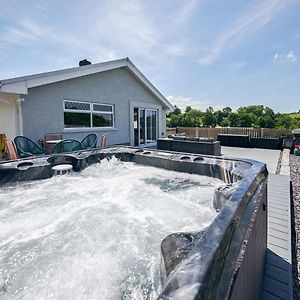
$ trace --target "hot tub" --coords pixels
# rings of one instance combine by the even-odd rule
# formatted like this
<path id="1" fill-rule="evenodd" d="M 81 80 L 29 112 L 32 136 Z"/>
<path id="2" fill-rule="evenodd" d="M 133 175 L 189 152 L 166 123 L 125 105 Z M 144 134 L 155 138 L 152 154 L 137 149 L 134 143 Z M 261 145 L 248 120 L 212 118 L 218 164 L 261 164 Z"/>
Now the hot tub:
<path id="1" fill-rule="evenodd" d="M 251 299 L 257 298 L 261 287 L 266 246 L 266 183 L 267 173 L 265 165 L 256 161 L 193 155 L 163 151 L 147 150 L 128 147 L 119 147 L 9 162 L 0 164 L 0 183 L 2 187 L 0 197 L 0 210 L 2 223 L 0 249 L 2 259 L 0 267 L 0 295 L 5 299 L 14 299 L 19 297 L 58 298 L 93 298 L 114 299 L 208 299 L 212 298 Z M 53 177 L 53 166 L 71 164 L 75 173 Z M 134 267 L 133 273 L 123 265 L 124 261 Z M 17 223 L 20 231 L 7 234 Z M 30 218 L 28 202 L 32 213 L 41 219 Z M 161 264 L 157 247 L 161 242 Z M 101 281 L 108 288 L 98 290 Z M 102 268 L 110 271 L 103 275 Z M 119 252 L 118 257 L 109 254 Z M 78 247 L 79 256 L 74 255 Z M 47 281 L 49 289 L 44 288 Z M 89 195 L 83 194 L 88 189 Z M 23 279 L 32 276 L 28 281 Z M 124 197 L 130 201 L 123 201 Z"/>

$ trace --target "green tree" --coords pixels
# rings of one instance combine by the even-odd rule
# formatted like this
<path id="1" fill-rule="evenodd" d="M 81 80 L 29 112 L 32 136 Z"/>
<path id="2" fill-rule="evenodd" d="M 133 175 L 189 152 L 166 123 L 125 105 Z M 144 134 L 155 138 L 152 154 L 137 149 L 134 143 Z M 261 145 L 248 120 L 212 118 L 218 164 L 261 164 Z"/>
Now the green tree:
<path id="1" fill-rule="evenodd" d="M 278 128 L 284 128 L 288 129 L 291 128 L 292 123 L 293 121 L 291 117 L 289 115 L 285 114 L 279 114 L 281 113 L 277 114 L 277 117 L 276 124 Z"/>
<path id="2" fill-rule="evenodd" d="M 189 111 L 185 113 L 185 118 L 187 119 L 191 119 L 190 123 L 194 124 L 193 127 L 196 127 L 201 125 L 201 120 L 202 114 L 200 110 L 194 109 L 190 109 Z"/>
<path id="3" fill-rule="evenodd" d="M 211 127 L 217 126 L 216 125 L 216 119 L 213 113 L 213 111 L 212 107 L 209 107 L 206 111 L 204 115 L 203 116 L 202 121 L 204 126 Z"/>
<path id="4" fill-rule="evenodd" d="M 230 123 L 227 117 L 223 118 L 223 119 L 220 125 L 223 127 L 227 127 L 231 124 Z"/>
<path id="5" fill-rule="evenodd" d="M 180 115 L 181 113 L 180 107 L 179 109 L 175 104 L 173 114 L 176 115 Z"/>
<path id="6" fill-rule="evenodd" d="M 239 125 L 239 117 L 238 113 L 231 112 L 228 116 L 229 126 L 234 127 L 238 127 Z"/>
<path id="7" fill-rule="evenodd" d="M 264 106 L 262 105 L 249 105 L 251 106 L 242 107 L 238 109 L 238 113 L 239 112 L 243 113 L 242 112 L 248 113 L 250 114 L 251 113 L 257 116 L 258 117 L 259 117 L 263 116 L 264 112 Z"/>
<path id="8" fill-rule="evenodd" d="M 275 119 L 268 115 L 266 115 L 262 117 L 259 117 L 258 122 L 258 126 L 261 128 L 274 128 L 276 124 Z"/>
<path id="9" fill-rule="evenodd" d="M 185 113 L 187 113 L 192 110 L 192 107 L 190 106 L 186 106 Z"/>
<path id="10" fill-rule="evenodd" d="M 232 111 L 233 110 L 229 107 L 224 107 L 222 111 L 224 117 L 228 117 L 229 115 Z"/>
<path id="11" fill-rule="evenodd" d="M 179 125 L 180 121 L 180 115 L 174 114 L 170 117 L 170 123 L 169 127 L 177 127 L 181 125 Z"/>
<path id="12" fill-rule="evenodd" d="M 242 113 L 244 114 L 240 114 L 239 119 L 239 126 L 242 127 L 250 127 L 252 126 L 252 122 L 251 115 L 248 113 Z"/>
<path id="13" fill-rule="evenodd" d="M 223 118 L 224 118 L 223 113 L 221 110 L 218 110 L 214 112 L 214 114 L 216 122 L 217 125 L 221 125 Z"/>

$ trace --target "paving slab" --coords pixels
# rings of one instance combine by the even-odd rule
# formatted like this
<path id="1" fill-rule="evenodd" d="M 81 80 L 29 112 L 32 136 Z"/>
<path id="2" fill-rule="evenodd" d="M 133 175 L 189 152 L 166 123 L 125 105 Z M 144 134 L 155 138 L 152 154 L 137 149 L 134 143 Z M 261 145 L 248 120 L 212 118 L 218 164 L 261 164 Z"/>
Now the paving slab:
<path id="1" fill-rule="evenodd" d="M 277 169 L 278 163 L 280 158 L 281 152 L 280 150 L 261 149 L 253 148 L 244 148 L 232 147 L 222 146 L 221 149 L 221 153 L 225 156 L 229 157 L 233 157 L 246 158 L 255 160 L 260 161 L 266 164 L 268 169 L 269 173 L 275 174 Z"/>
<path id="2" fill-rule="evenodd" d="M 280 165 L 280 174 L 290 176 L 290 171 L 289 160 L 290 150 L 288 149 L 283 149 L 281 162 Z"/>

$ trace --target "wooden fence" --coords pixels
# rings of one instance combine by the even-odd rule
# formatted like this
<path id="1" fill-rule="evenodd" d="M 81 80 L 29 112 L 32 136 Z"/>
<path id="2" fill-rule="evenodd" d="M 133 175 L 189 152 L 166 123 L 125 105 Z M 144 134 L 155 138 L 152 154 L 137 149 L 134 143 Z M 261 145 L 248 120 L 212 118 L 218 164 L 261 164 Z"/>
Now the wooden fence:
<path id="1" fill-rule="evenodd" d="M 189 136 L 204 137 L 210 137 L 215 139 L 213 140 L 217 140 L 217 134 L 246 134 L 252 137 L 277 138 L 285 135 L 289 135 L 292 133 L 292 129 L 282 129 L 260 128 L 256 128 L 234 127 L 226 127 L 214 128 L 192 127 L 177 127 L 177 133 L 184 133 Z M 167 128 L 167 135 L 176 134 L 176 128 Z"/>

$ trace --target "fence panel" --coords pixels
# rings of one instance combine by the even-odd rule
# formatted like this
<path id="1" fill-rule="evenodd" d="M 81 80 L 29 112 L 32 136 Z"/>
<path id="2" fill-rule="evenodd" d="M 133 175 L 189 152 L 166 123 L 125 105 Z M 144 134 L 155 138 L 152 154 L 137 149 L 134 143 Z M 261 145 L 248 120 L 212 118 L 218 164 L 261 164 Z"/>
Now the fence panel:
<path id="1" fill-rule="evenodd" d="M 177 132 L 180 133 L 184 133 L 189 136 L 206 137 L 210 137 L 215 139 L 213 140 L 217 140 L 217 134 L 241 134 L 248 135 L 251 137 L 277 138 L 284 135 L 288 135 L 292 134 L 292 129 L 285 129 L 263 128 L 259 128 L 237 127 L 224 127 L 216 128 L 196 127 L 178 127 Z M 167 134 L 176 134 L 176 128 L 167 128 Z"/>
<path id="2" fill-rule="evenodd" d="M 167 136 L 170 135 L 176 134 L 176 128 L 167 128 L 166 130 L 166 134 Z"/>

